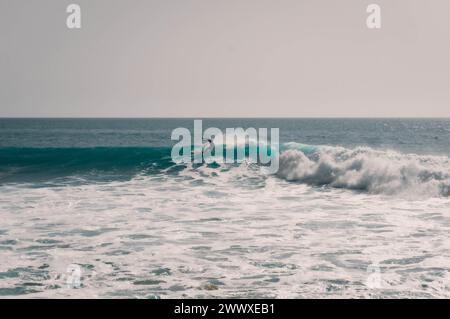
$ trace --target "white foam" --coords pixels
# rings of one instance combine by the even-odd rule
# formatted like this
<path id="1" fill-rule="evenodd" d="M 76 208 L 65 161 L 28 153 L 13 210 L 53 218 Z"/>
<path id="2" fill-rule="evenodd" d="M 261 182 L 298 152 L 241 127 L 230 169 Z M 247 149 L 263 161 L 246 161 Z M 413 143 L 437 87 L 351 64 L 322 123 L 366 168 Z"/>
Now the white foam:
<path id="1" fill-rule="evenodd" d="M 313 185 L 328 185 L 332 187 L 366 191 L 370 193 L 381 194 L 398 194 L 415 196 L 419 195 L 427 197 L 434 196 L 450 196 L 450 161 L 448 157 L 424 156 L 412 154 L 403 154 L 393 151 L 380 151 L 369 148 L 362 148 L 348 149 L 337 147 L 320 147 L 312 154 L 305 155 L 302 151 L 294 150 L 287 150 L 281 154 L 278 176 L 287 180 L 307 183 Z"/>
<path id="2" fill-rule="evenodd" d="M 15 239 L 17 243 L 0 252 L 0 273 L 16 268 L 37 270 L 47 263 L 49 276 L 38 277 L 20 271 L 19 277 L 0 279 L 3 286 L 14 287 L 27 282 L 38 282 L 42 284 L 31 297 L 141 297 L 158 296 L 163 298 L 240 297 L 387 297 L 412 297 L 416 296 L 449 297 L 448 280 L 445 275 L 449 261 L 448 222 L 450 206 L 447 198 L 438 197 L 416 200 L 330 188 L 323 189 L 286 181 L 275 176 L 262 176 L 256 165 L 224 166 L 217 168 L 190 165 L 178 174 L 141 175 L 130 181 L 47 188 L 0 186 L 0 193 L 5 195 L 0 202 L 0 231 L 0 241 Z M 83 286 L 79 289 L 67 289 L 61 276 L 70 264 L 82 264 Z M 379 264 L 383 286 L 375 290 L 365 286 L 368 265 Z M 37 242 L 46 239 L 56 240 L 53 245 Z M 168 268 L 170 273 L 157 274 L 159 270 Z M 212 282 L 216 290 L 204 289 Z M 355 157 L 342 150 L 349 160 Z M 291 153 L 294 158 L 302 157 L 296 153 Z"/>

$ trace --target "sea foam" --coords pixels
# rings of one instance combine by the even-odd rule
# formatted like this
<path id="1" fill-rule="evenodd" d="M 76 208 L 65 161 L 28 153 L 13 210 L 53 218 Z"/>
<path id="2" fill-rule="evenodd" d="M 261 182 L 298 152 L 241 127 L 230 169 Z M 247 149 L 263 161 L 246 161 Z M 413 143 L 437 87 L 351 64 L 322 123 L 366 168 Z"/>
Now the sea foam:
<path id="1" fill-rule="evenodd" d="M 280 155 L 280 168 L 277 175 L 286 180 L 321 186 L 324 185 L 339 188 L 364 191 L 377 194 L 408 194 L 430 196 L 450 196 L 450 161 L 448 157 L 442 156 L 430 156 L 411 154 L 402 154 L 394 151 L 382 150 L 377 150 L 367 147 L 358 147 L 354 149 L 327 146 L 317 147 L 314 152 L 303 152 L 305 146 L 300 144 L 297 150 L 290 142 L 290 147 Z"/>

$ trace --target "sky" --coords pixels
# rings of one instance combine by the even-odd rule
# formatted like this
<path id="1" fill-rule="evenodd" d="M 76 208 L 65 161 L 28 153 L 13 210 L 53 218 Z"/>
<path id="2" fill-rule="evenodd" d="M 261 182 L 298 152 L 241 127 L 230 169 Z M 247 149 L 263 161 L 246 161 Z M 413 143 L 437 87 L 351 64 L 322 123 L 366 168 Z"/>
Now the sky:
<path id="1" fill-rule="evenodd" d="M 450 117 L 450 0 L 339 0 L 70 0 L 0 0 L 0 117 Z M 381 5 L 382 29 L 368 29 L 366 7 L 372 3 Z M 71 2 L 81 6 L 81 29 L 68 29 L 66 8 Z"/>

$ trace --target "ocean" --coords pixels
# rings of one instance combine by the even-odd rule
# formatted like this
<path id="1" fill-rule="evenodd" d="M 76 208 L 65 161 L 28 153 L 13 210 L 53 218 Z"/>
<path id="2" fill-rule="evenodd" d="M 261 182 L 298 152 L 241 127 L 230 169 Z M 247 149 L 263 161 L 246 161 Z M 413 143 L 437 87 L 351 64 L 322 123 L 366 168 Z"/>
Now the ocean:
<path id="1" fill-rule="evenodd" d="M 209 165 L 203 164 L 175 164 L 171 158 L 171 131 L 178 127 L 193 128 L 193 119 L 0 119 L 0 297 L 76 298 L 357 298 L 450 297 L 450 119 L 203 119 L 203 127 L 232 128 L 280 128 L 280 144 L 279 171 L 275 174 L 262 174 L 258 163 Z"/>

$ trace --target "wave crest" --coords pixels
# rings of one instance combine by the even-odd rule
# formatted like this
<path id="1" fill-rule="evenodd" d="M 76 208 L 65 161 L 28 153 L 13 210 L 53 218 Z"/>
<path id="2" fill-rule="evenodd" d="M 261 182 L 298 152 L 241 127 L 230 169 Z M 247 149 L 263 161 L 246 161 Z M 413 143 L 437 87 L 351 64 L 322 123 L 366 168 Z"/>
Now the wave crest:
<path id="1" fill-rule="evenodd" d="M 365 147 L 350 149 L 326 146 L 318 147 L 314 153 L 306 153 L 301 150 L 289 149 L 280 154 L 280 167 L 277 175 L 283 179 L 320 186 L 330 186 L 336 188 L 341 188 L 364 191 L 376 194 L 405 194 L 431 196 L 450 196 L 450 162 L 448 157 L 438 156 L 424 156 L 412 154 L 403 154 L 393 151 L 380 151 Z"/>

